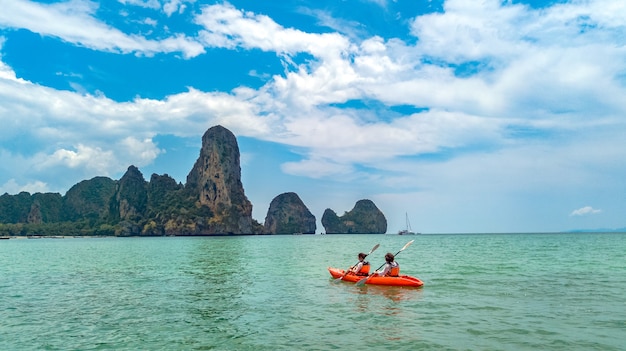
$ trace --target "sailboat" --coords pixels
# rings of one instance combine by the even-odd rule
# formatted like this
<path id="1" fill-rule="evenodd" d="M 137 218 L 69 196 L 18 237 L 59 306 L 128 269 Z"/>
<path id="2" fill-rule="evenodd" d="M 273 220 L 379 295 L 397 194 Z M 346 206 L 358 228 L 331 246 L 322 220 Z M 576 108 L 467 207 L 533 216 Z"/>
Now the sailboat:
<path id="1" fill-rule="evenodd" d="M 408 216 L 408 213 L 405 213 L 406 221 L 406 228 L 398 232 L 398 235 L 414 235 L 419 234 L 412 231 L 412 230 Z"/>

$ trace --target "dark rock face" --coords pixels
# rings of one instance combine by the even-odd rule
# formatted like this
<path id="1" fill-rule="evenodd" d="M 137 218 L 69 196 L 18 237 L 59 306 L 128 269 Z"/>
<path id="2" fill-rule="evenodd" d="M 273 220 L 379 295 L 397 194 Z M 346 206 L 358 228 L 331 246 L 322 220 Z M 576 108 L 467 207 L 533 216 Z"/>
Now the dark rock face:
<path id="1" fill-rule="evenodd" d="M 322 217 L 322 225 L 324 226 L 326 234 L 372 234 L 385 233 L 387 230 L 387 222 L 384 215 L 371 200 L 359 200 L 353 209 L 340 217 L 331 209 L 326 209 Z"/>
<path id="2" fill-rule="evenodd" d="M 336 212 L 329 208 L 327 208 L 324 212 L 322 217 L 321 222 L 325 229 L 325 233 L 328 234 L 345 233 L 344 229 L 342 229 L 346 227 L 342 223 L 341 219 L 337 216 Z"/>
<path id="3" fill-rule="evenodd" d="M 0 198 L 0 223 L 25 223 L 36 224 L 56 222 L 61 221 L 61 214 L 63 203 L 63 197 L 58 193 L 36 193 L 31 195 L 27 192 L 22 192 L 16 195 L 3 194 Z"/>
<path id="4" fill-rule="evenodd" d="M 63 197 L 58 193 L 36 193 L 32 195 L 33 204 L 31 207 L 31 212 L 28 216 L 34 219 L 37 218 L 37 223 L 48 223 L 60 221 L 62 217 Z M 36 223 L 34 222 L 29 222 L 30 223 Z"/>
<path id="5" fill-rule="evenodd" d="M 110 221 L 119 223 L 115 233 L 117 236 L 128 236 L 141 235 L 141 227 L 139 224 L 145 217 L 147 209 L 147 183 L 142 174 L 137 167 L 132 165 L 128 167 L 127 171 L 117 183 L 117 189 L 111 202 L 110 209 Z"/>
<path id="6" fill-rule="evenodd" d="M 183 189 L 183 185 L 177 184 L 173 178 L 166 174 L 162 175 L 152 174 L 148 186 L 148 207 L 154 210 L 158 213 L 166 208 L 169 194 Z"/>
<path id="7" fill-rule="evenodd" d="M 131 165 L 119 181 L 118 188 L 115 198 L 114 207 L 116 211 L 115 216 L 122 220 L 138 220 L 144 217 L 146 212 L 148 195 L 147 192 L 147 184 L 142 174 L 137 167 Z"/>
<path id="8" fill-rule="evenodd" d="M 37 201 L 33 201 L 29 214 L 28 213 L 27 223 L 38 224 L 44 223 L 43 222 L 43 217 L 41 211 L 41 206 L 39 202 Z"/>
<path id="9" fill-rule="evenodd" d="M 239 149 L 235 136 L 227 129 L 221 126 L 216 126 L 211 128 L 203 135 L 200 156 L 187 177 L 186 189 L 191 193 L 198 196 L 199 205 L 207 207 L 217 220 L 212 223 L 195 222 L 199 230 L 211 233 L 234 234 L 249 234 L 253 233 L 252 224 L 252 205 L 245 195 L 241 180 L 240 157 Z"/>
<path id="10" fill-rule="evenodd" d="M 273 234 L 292 234 L 296 233 L 309 234 L 314 234 L 316 229 L 316 220 L 314 216 L 305 205 L 296 193 L 292 192 L 288 192 L 279 195 L 272 200 L 265 219 L 264 228 L 266 233 Z"/>
<path id="11" fill-rule="evenodd" d="M 107 177 L 94 177 L 94 178 L 80 182 L 68 190 L 64 198 L 64 210 L 65 220 L 74 221 L 85 219 L 101 219 L 107 217 L 109 213 L 110 202 L 116 191 L 117 182 Z"/>

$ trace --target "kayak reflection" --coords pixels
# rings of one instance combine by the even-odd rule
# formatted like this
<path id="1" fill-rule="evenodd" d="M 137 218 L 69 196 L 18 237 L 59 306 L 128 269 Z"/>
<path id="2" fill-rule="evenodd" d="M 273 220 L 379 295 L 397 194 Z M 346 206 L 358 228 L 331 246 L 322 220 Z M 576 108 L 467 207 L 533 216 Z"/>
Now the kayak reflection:
<path id="1" fill-rule="evenodd" d="M 421 299 L 423 292 L 421 289 L 414 289 L 402 287 L 397 287 L 393 286 L 389 287 L 383 286 L 366 285 L 354 290 L 361 295 L 378 296 L 382 296 L 394 302 L 408 301 L 411 300 Z"/>

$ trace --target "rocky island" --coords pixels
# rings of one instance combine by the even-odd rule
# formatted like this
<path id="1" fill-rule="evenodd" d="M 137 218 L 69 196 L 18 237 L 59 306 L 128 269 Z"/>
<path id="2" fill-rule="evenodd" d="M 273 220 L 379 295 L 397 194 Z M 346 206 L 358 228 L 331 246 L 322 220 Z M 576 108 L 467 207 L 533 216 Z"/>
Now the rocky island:
<path id="1" fill-rule="evenodd" d="M 252 205 L 245 194 L 241 179 L 240 156 L 238 144 L 234 134 L 222 126 L 213 126 L 204 133 L 199 157 L 187 176 L 186 184 L 178 183 L 167 174 L 159 175 L 153 173 L 147 182 L 138 168 L 131 165 L 119 180 L 101 176 L 82 181 L 70 188 L 63 197 L 58 193 L 39 193 L 31 194 L 24 192 L 14 195 L 5 194 L 0 197 L 0 236 L 35 235 L 104 235 L 127 236 L 296 234 L 314 234 L 316 230 L 316 219 L 296 193 L 288 192 L 275 196 L 270 205 L 263 225 L 252 218 Z M 359 200 L 352 211 L 339 218 L 333 210 L 327 209 L 321 219 L 327 233 L 385 233 L 387 225 L 385 218 L 371 200 Z"/>
<path id="2" fill-rule="evenodd" d="M 340 217 L 331 209 L 326 209 L 322 217 L 322 224 L 325 228 L 327 234 L 374 234 L 385 233 L 387 230 L 387 223 L 384 215 L 371 200 L 359 200 L 351 211 L 347 212 Z"/>

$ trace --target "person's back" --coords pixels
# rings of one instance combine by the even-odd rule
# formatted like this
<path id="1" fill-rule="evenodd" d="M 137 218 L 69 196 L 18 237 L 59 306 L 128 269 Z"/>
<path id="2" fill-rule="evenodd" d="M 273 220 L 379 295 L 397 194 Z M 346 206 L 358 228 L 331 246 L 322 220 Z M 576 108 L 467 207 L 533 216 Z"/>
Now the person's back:
<path id="1" fill-rule="evenodd" d="M 369 275 L 370 269 L 370 263 L 366 261 L 364 261 L 363 260 L 362 265 L 358 271 L 357 270 L 356 275 L 366 276 Z"/>
<path id="2" fill-rule="evenodd" d="M 388 252 L 385 256 L 386 263 L 383 269 L 383 270 L 376 272 L 378 276 L 399 276 L 400 272 L 400 267 L 398 263 L 394 260 L 395 258 L 393 254 L 389 253 Z"/>
<path id="3" fill-rule="evenodd" d="M 350 272 L 355 274 L 358 275 L 369 275 L 370 267 L 370 263 L 364 260 L 367 255 L 364 253 L 359 253 L 358 256 L 359 262 L 354 266 L 350 268 Z"/>
<path id="4" fill-rule="evenodd" d="M 392 261 L 394 262 L 389 263 L 390 267 L 389 272 L 388 270 L 387 276 L 390 276 L 395 277 L 399 276 L 400 271 L 400 267 L 399 265 L 396 261 Z"/>

